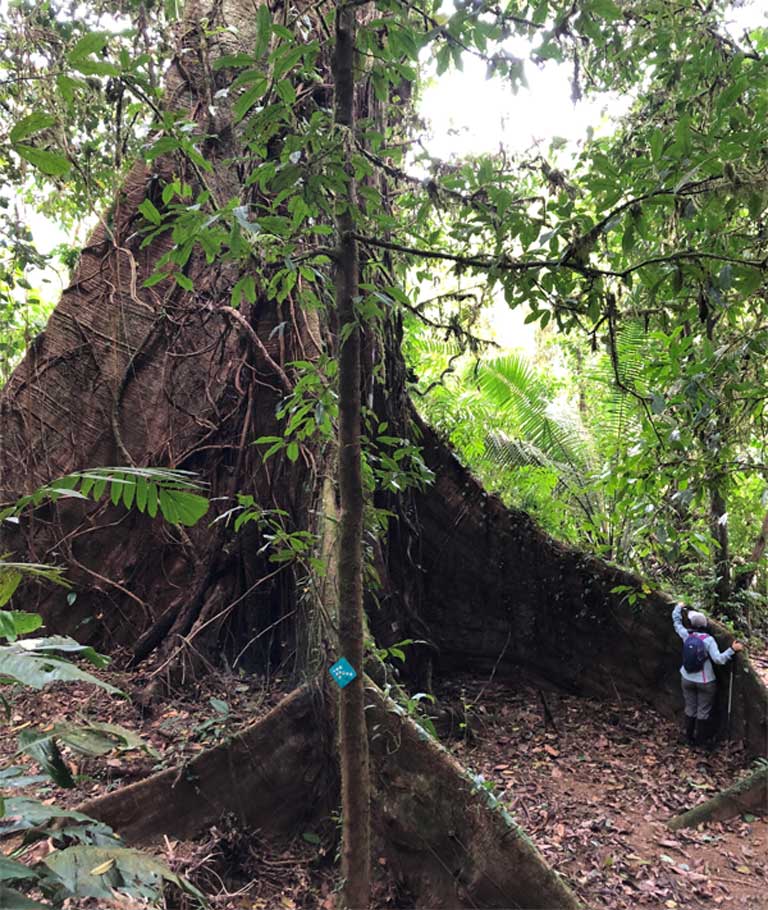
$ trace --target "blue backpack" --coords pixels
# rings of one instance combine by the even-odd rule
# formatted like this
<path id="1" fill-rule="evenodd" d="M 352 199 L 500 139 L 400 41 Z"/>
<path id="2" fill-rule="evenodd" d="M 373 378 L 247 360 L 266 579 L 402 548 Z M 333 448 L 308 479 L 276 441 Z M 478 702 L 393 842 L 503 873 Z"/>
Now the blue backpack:
<path id="1" fill-rule="evenodd" d="M 694 673 L 702 670 L 708 657 L 708 650 L 704 640 L 709 636 L 702 634 L 691 633 L 685 640 L 683 646 L 683 666 L 686 671 L 690 673 Z"/>

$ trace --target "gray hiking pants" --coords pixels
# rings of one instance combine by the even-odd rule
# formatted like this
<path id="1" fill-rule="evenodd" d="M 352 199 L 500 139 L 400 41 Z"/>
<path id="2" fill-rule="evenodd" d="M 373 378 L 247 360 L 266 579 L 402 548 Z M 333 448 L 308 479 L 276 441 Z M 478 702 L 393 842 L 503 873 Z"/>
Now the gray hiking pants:
<path id="1" fill-rule="evenodd" d="M 705 683 L 693 682 L 683 678 L 681 682 L 685 705 L 685 713 L 687 717 L 694 717 L 700 720 L 705 720 L 709 718 L 715 697 L 716 681 Z"/>

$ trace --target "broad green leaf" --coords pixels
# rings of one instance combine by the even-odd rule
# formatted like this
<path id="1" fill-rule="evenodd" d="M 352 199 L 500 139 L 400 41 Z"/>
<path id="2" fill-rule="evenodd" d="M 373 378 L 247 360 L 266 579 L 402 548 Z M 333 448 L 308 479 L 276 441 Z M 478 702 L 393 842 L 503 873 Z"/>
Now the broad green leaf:
<path id="1" fill-rule="evenodd" d="M 589 0 L 589 9 L 601 18 L 611 21 L 621 19 L 623 15 L 621 10 L 614 0 Z"/>
<path id="2" fill-rule="evenodd" d="M 90 32 L 78 40 L 67 56 L 70 62 L 78 61 L 95 53 L 101 52 L 106 45 L 109 35 L 104 32 Z"/>
<path id="3" fill-rule="evenodd" d="M 26 642 L 22 640 L 12 645 L 0 646 L 0 679 L 10 680 L 38 689 L 55 682 L 86 682 L 104 689 L 109 692 L 122 695 L 121 691 L 112 685 L 82 670 L 74 664 L 45 652 L 28 652 L 20 646 Z"/>
<path id="4" fill-rule="evenodd" d="M 69 893 L 84 897 L 108 900 L 112 898 L 114 889 L 135 897 L 151 900 L 159 899 L 163 880 L 172 883 L 184 892 L 202 900 L 204 896 L 184 878 L 175 874 L 165 865 L 153 857 L 139 851 L 121 847 L 76 846 L 52 852 L 42 862 L 55 874 Z"/>
<path id="5" fill-rule="evenodd" d="M 18 743 L 20 752 L 29 755 L 56 784 L 64 788 L 70 788 L 74 786 L 74 782 L 68 767 L 64 762 L 55 739 L 49 734 L 42 734 L 32 730 L 24 730 L 19 735 Z"/>
<path id="6" fill-rule="evenodd" d="M 59 177 L 69 172 L 71 165 L 68 159 L 62 154 L 32 147 L 27 145 L 14 145 L 14 150 L 22 157 L 41 171 L 50 176 Z"/>
<path id="7" fill-rule="evenodd" d="M 38 902 L 27 897 L 16 890 L 0 885 L 0 907 L 10 910 L 51 910 L 51 905 Z"/>
<path id="8" fill-rule="evenodd" d="M 40 775 L 30 775 L 28 770 L 21 767 L 13 766 L 10 766 L 0 769 L 0 790 L 6 789 L 21 788 L 46 781 L 48 777 Z"/>
<path id="9" fill-rule="evenodd" d="M 42 618 L 39 614 L 20 611 L 0 611 L 0 626 L 4 617 L 9 617 L 13 624 L 15 636 L 25 635 L 35 631 L 43 626 Z"/>
<path id="10" fill-rule="evenodd" d="M 39 827 L 44 827 L 54 819 L 67 819 L 79 822 L 92 822 L 90 818 L 82 813 L 45 804 L 41 801 L 26 797 L 13 797 L 5 800 L 5 815 L 0 820 L 0 838 L 12 833 Z"/>
<path id="11" fill-rule="evenodd" d="M 235 122 L 239 122 L 248 112 L 263 96 L 266 90 L 268 84 L 266 78 L 262 78 L 253 85 L 240 96 L 233 106 L 233 112 L 235 116 Z"/>
<path id="12" fill-rule="evenodd" d="M 162 216 L 154 204 L 149 199 L 145 199 L 137 208 L 140 213 L 151 223 L 158 226 L 162 224 Z"/>
<path id="13" fill-rule="evenodd" d="M 0 882 L 14 881 L 18 881 L 26 879 L 35 879 L 38 877 L 37 873 L 15 860 L 0 853 Z M 11 908 L 12 904 L 0 904 L 0 906 Z"/>
<path id="14" fill-rule="evenodd" d="M 257 36 L 254 47 L 254 55 L 258 58 L 262 56 L 269 48 L 272 31 L 272 19 L 269 6 L 266 2 L 259 5 L 257 15 Z"/>
<path id="15" fill-rule="evenodd" d="M 9 136 L 11 143 L 15 144 L 47 128 L 56 124 L 56 118 L 49 114 L 38 112 L 26 116 L 11 129 Z"/>

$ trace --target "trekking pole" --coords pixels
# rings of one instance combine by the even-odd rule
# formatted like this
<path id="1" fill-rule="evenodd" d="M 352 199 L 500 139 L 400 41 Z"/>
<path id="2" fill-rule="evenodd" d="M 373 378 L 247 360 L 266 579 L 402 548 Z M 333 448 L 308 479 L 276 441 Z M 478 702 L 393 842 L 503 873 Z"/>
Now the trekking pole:
<path id="1" fill-rule="evenodd" d="M 729 683 L 727 718 L 726 738 L 730 741 L 731 719 L 732 697 L 734 677 L 735 661 L 736 658 L 734 654 L 734 658 L 731 662 L 731 669 Z"/>

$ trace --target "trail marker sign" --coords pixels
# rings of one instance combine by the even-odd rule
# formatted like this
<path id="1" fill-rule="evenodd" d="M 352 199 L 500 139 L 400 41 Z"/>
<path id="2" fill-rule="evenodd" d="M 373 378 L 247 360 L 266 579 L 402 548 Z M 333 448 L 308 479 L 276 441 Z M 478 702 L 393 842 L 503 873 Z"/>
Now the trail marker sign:
<path id="1" fill-rule="evenodd" d="M 330 674 L 339 687 L 343 688 L 351 682 L 357 677 L 357 673 L 347 659 L 342 657 L 328 669 Z"/>

